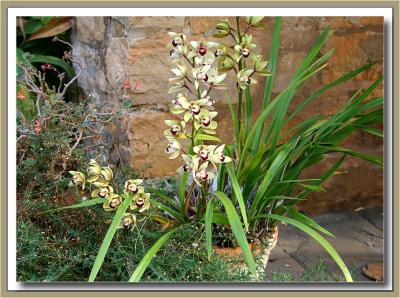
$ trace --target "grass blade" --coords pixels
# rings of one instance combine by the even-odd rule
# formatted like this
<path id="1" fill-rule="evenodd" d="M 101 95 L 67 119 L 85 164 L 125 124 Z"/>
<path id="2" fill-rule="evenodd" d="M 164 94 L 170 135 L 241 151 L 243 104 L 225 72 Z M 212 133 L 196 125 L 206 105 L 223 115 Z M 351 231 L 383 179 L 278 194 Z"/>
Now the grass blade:
<path id="1" fill-rule="evenodd" d="M 131 276 L 129 280 L 129 282 L 139 282 L 144 272 L 157 252 L 165 243 L 169 238 L 176 230 L 175 228 L 162 236 L 148 251 L 140 262 Z"/>
<path id="2" fill-rule="evenodd" d="M 353 282 L 351 275 L 347 267 L 337 252 L 330 243 L 313 229 L 302 223 L 296 220 L 282 216 L 274 214 L 265 214 L 263 215 L 259 215 L 254 219 L 261 218 L 271 218 L 280 221 L 285 222 L 292 225 L 306 233 L 319 243 L 332 258 L 337 264 L 343 273 L 345 278 L 347 282 Z"/>
<path id="3" fill-rule="evenodd" d="M 90 276 L 88 281 L 92 283 L 95 279 L 103 263 L 104 259 L 109 247 L 118 227 L 118 226 L 122 219 L 124 214 L 128 208 L 133 198 L 133 195 L 122 195 L 124 199 L 123 203 L 120 206 L 117 210 L 107 232 L 100 247 L 99 251 L 97 255 L 91 271 Z"/>
<path id="4" fill-rule="evenodd" d="M 241 249 L 250 272 L 255 275 L 256 273 L 256 269 L 255 264 L 249 245 L 243 228 L 239 217 L 236 212 L 236 210 L 233 204 L 229 198 L 225 194 L 221 192 L 216 192 L 212 194 L 214 195 L 221 201 L 224 206 L 231 228 L 234 235 Z"/>

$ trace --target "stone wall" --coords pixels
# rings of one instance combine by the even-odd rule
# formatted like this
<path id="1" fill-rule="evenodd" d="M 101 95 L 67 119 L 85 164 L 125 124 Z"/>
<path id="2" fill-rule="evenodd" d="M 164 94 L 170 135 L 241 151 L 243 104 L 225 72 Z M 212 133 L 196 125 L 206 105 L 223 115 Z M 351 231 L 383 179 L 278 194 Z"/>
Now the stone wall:
<path id="1" fill-rule="evenodd" d="M 168 56 L 168 51 L 165 46 L 169 41 L 167 31 L 183 32 L 192 40 L 213 39 L 212 30 L 219 17 L 78 17 L 73 38 L 74 47 L 83 60 L 87 68 L 84 74 L 79 80 L 79 84 L 92 101 L 107 108 L 117 107 L 122 103 L 116 99 L 111 90 L 127 79 L 132 85 L 139 81 L 141 85 L 134 100 L 134 111 L 125 117 L 107 133 L 111 163 L 121 158 L 124 163 L 129 163 L 149 176 L 158 177 L 173 175 L 178 164 L 178 160 L 169 160 L 164 153 L 166 143 L 162 133 L 165 128 L 164 120 L 171 118 L 168 107 L 172 96 L 166 93 L 173 63 Z M 300 102 L 316 89 L 349 71 L 372 61 L 380 62 L 370 70 L 359 75 L 351 81 L 327 92 L 298 115 L 293 121 L 293 125 L 313 115 L 319 114 L 330 115 L 355 91 L 372 83 L 383 71 L 383 17 L 284 17 L 282 24 L 280 55 L 276 78 L 273 89 L 273 96 L 283 89 L 321 31 L 328 26 L 336 30 L 320 53 L 323 54 L 333 48 L 337 49 L 329 61 L 329 66 L 299 90 L 294 100 L 294 104 Z M 312 214 L 330 210 L 347 209 L 381 204 L 383 191 L 383 175 L 382 171 L 364 161 L 348 158 L 343 167 L 347 174 L 333 177 L 326 185 L 327 193 L 319 193 L 312 195 L 302 208 Z M 346 146 L 372 154 L 383 154 L 382 140 L 365 133 L 357 133 L 346 141 Z M 218 117 L 219 126 L 218 133 L 222 139 L 229 142 L 233 133 L 230 117 L 223 93 L 215 93 L 216 107 L 220 113 Z M 268 57 L 272 34 L 272 29 L 264 31 L 257 31 L 253 33 L 258 52 Z M 254 118 L 260 109 L 265 79 L 260 79 L 253 98 Z M 330 157 L 323 164 L 308 171 L 307 176 L 315 175 L 334 161 L 336 157 Z M 265 18 L 264 21 L 271 29 L 273 25 L 273 18 Z M 384 94 L 381 86 L 373 96 Z M 229 79 L 228 83 L 234 91 L 234 80 Z"/>

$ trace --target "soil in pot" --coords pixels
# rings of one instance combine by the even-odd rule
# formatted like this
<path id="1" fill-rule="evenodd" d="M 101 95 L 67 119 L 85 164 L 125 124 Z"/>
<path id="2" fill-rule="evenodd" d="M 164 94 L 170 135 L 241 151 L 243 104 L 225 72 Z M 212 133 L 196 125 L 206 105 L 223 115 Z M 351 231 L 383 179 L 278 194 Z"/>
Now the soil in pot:
<path id="1" fill-rule="evenodd" d="M 254 259 L 258 260 L 257 265 L 257 276 L 253 279 L 258 280 L 259 275 L 263 274 L 266 268 L 270 254 L 277 242 L 278 238 L 278 228 L 279 227 L 275 226 L 272 231 L 268 233 L 268 237 L 265 239 L 257 239 L 250 241 L 249 246 L 252 252 Z M 233 247 L 222 247 L 218 245 L 214 245 L 213 248 L 214 252 L 223 257 L 232 261 L 232 271 L 239 270 L 247 272 L 248 270 L 247 266 L 243 258 L 242 250 L 239 246 Z"/>

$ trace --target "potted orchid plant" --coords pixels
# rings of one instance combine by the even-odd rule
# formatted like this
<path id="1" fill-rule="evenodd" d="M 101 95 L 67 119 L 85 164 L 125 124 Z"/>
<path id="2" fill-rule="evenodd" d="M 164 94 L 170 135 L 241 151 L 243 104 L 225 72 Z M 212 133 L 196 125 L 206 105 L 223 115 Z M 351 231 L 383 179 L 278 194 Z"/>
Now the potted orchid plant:
<path id="1" fill-rule="evenodd" d="M 183 33 L 169 32 L 171 40 L 168 45 L 170 56 L 177 66 L 172 71 L 170 93 L 175 93 L 177 97 L 172 100 L 171 114 L 178 115 L 178 119 L 165 121 L 168 129 L 163 132 L 168 141 L 166 151 L 171 159 L 181 157 L 183 164 L 177 171 L 181 176 L 180 190 L 176 200 L 159 196 L 167 203 L 164 209 L 166 217 L 173 218 L 176 226 L 192 221 L 204 221 L 208 254 L 223 251 L 223 245 L 243 254 L 249 270 L 256 278 L 264 270 L 270 253 L 277 241 L 279 221 L 290 224 L 305 232 L 317 241 L 338 264 L 347 281 L 353 281 L 350 273 L 340 256 L 322 234 L 332 237 L 333 235 L 310 218 L 296 210 L 295 205 L 314 191 L 323 191 L 322 183 L 336 173 L 348 154 L 383 167 L 382 158 L 350 150 L 340 146 L 343 140 L 358 129 L 383 137 L 383 133 L 372 126 L 383 121 L 383 96 L 365 100 L 382 83 L 382 76 L 365 90 L 361 89 L 352 95 L 344 106 L 331 116 L 316 115 L 288 130 L 288 124 L 300 111 L 326 91 L 370 68 L 374 63 L 365 65 L 346 74 L 316 91 L 301 103 L 290 114 L 288 108 L 299 87 L 322 70 L 335 50 L 319 55 L 322 47 L 333 32 L 328 28 L 323 31 L 285 89 L 272 99 L 272 87 L 278 59 L 280 37 L 281 17 L 275 17 L 270 57 L 268 62 L 258 53 L 250 31 L 264 29 L 263 17 L 235 17 L 235 26 L 227 19 L 221 20 L 216 26 L 214 36 L 218 38 L 231 37 L 232 44 L 222 44 L 211 41 L 189 41 Z M 226 88 L 224 81 L 228 72 L 234 72 L 236 77 L 237 105 L 236 111 L 228 94 L 226 97 L 231 113 L 234 130 L 234 144 L 222 144 L 216 136 L 218 114 L 214 107 L 213 90 Z M 327 155 L 334 153 L 342 155 L 321 177 L 306 179 L 301 178 L 303 170 L 322 161 Z M 252 124 L 252 88 L 257 82 L 259 76 L 267 76 L 262 111 Z M 230 231 L 234 236 L 234 240 L 225 241 L 224 235 L 217 237 L 221 230 Z M 260 266 L 256 266 L 253 255 L 256 250 L 261 258 Z"/>
<path id="2" fill-rule="evenodd" d="M 169 32 L 170 40 L 167 46 L 171 58 L 174 64 L 168 92 L 174 94 L 171 106 L 171 119 L 165 122 L 166 153 L 170 159 L 181 158 L 182 164 L 177 170 L 180 180 L 178 193 L 171 197 L 160 191 L 152 189 L 147 194 L 139 185 L 143 180 L 127 180 L 123 194 L 117 196 L 110 184 L 112 171 L 92 161 L 89 170 L 89 176 L 72 171 L 74 185 L 83 190 L 86 182 L 91 183 L 96 190 L 91 193 L 92 199 L 67 208 L 83 207 L 101 203 L 106 211 L 117 210 L 95 261 L 89 280 L 94 281 L 113 237 L 118 227 L 131 227 L 135 221 L 134 212 L 141 212 L 152 206 L 161 212 L 152 218 L 163 225 L 167 232 L 149 250 L 133 272 L 129 281 L 139 281 L 154 256 L 179 227 L 195 222 L 203 223 L 208 255 L 230 249 L 237 251 L 243 256 L 249 271 L 257 280 L 267 264 L 269 255 L 277 241 L 278 225 L 281 221 L 292 225 L 306 233 L 318 242 L 338 264 L 348 282 L 352 281 L 351 275 L 340 256 L 323 235 L 331 237 L 331 233 L 297 210 L 294 206 L 314 191 L 321 191 L 323 183 L 337 172 L 347 155 L 354 156 L 383 167 L 382 158 L 351 150 L 342 146 L 343 140 L 358 129 L 383 137 L 383 132 L 373 126 L 383 121 L 383 96 L 369 99 L 369 95 L 383 82 L 382 76 L 367 88 L 355 92 L 337 112 L 330 116 L 316 115 L 288 129 L 288 124 L 302 109 L 328 90 L 369 69 L 374 63 L 362 66 L 321 87 L 292 109 L 288 110 L 298 88 L 323 69 L 334 50 L 321 54 L 321 49 L 333 31 L 328 28 L 323 30 L 300 65 L 285 89 L 272 98 L 272 88 L 276 72 L 279 53 L 281 21 L 280 16 L 274 19 L 272 42 L 268 61 L 258 53 L 251 32 L 264 29 L 263 17 L 235 17 L 233 26 L 228 19 L 221 20 L 216 26 L 214 37 L 219 38 L 231 38 L 231 44 L 223 44 L 212 41 L 191 41 L 182 33 Z M 233 143 L 225 144 L 218 138 L 218 112 L 215 106 L 215 90 L 227 89 L 225 82 L 228 72 L 234 72 L 236 80 L 237 107 L 226 92 L 226 100 L 230 110 L 234 130 Z M 251 121 L 252 112 L 252 88 L 262 75 L 267 78 L 262 108 L 255 121 Z M 303 170 L 322 161 L 328 154 L 340 154 L 337 161 L 319 177 L 304 179 L 301 175 Z"/>

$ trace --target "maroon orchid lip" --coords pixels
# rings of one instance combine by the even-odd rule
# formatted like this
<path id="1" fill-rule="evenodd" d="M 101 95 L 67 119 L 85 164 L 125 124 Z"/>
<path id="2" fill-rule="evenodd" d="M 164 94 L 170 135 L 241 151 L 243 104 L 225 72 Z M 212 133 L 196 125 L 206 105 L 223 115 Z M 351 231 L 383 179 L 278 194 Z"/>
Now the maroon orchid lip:
<path id="1" fill-rule="evenodd" d="M 128 217 L 129 218 L 125 218 L 123 221 L 122 225 L 124 229 L 128 229 L 130 228 L 132 224 L 132 220 Z"/>
<path id="2" fill-rule="evenodd" d="M 133 193 L 137 193 L 138 191 L 138 187 L 135 186 L 135 188 L 130 187 L 128 188 L 130 192 L 131 191 Z"/>
<path id="3" fill-rule="evenodd" d="M 200 152 L 200 157 L 203 161 L 208 159 L 208 152 Z"/>
<path id="4" fill-rule="evenodd" d="M 208 76 L 206 73 L 203 79 L 206 83 L 207 82 L 209 77 Z"/>
<path id="5" fill-rule="evenodd" d="M 172 128 L 171 127 L 170 132 L 174 135 L 176 135 L 178 131 Z"/>
<path id="6" fill-rule="evenodd" d="M 250 78 L 248 78 L 246 82 L 248 84 L 252 83 L 251 82 Z"/>
<path id="7" fill-rule="evenodd" d="M 98 195 L 100 198 L 104 198 L 108 195 L 108 191 L 106 191 L 105 190 L 104 195 L 100 193 L 103 191 L 99 190 Z"/>
<path id="8" fill-rule="evenodd" d="M 172 41 L 172 45 L 175 47 L 177 47 L 178 43 L 178 41 L 177 43 L 175 39 L 173 40 Z"/>
<path id="9" fill-rule="evenodd" d="M 224 153 L 223 155 L 222 153 L 219 159 L 222 163 L 225 159 Z"/>
<path id="10" fill-rule="evenodd" d="M 143 207 L 144 203 L 145 203 L 143 199 L 140 199 L 135 202 L 135 203 L 139 208 Z"/>
<path id="11" fill-rule="evenodd" d="M 201 110 L 200 107 L 195 106 L 191 108 L 192 113 L 195 115 L 201 114 L 200 113 Z"/>
<path id="12" fill-rule="evenodd" d="M 211 122 L 209 118 L 203 118 L 202 120 L 202 124 L 207 127 L 209 126 Z"/>
<path id="13" fill-rule="evenodd" d="M 119 200 L 115 199 L 113 200 L 109 203 L 109 207 L 113 209 L 115 209 L 119 204 L 120 203 Z"/>
<path id="14" fill-rule="evenodd" d="M 241 50 L 242 55 L 246 58 L 250 55 L 250 50 L 246 48 L 245 48 Z"/>
<path id="15" fill-rule="evenodd" d="M 200 47 L 199 45 L 198 52 L 201 56 L 204 56 L 206 54 L 207 50 L 207 48 L 205 46 L 201 45 Z"/>

